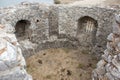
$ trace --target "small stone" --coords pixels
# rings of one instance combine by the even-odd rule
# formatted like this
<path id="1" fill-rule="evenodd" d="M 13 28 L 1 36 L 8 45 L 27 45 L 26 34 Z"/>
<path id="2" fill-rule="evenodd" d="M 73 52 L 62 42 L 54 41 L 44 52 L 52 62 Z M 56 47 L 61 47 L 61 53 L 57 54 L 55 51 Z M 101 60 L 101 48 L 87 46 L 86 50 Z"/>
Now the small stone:
<path id="1" fill-rule="evenodd" d="M 120 38 L 118 37 L 116 38 L 114 38 L 114 43 L 117 44 L 120 42 Z"/>
<path id="2" fill-rule="evenodd" d="M 102 59 L 106 61 L 107 62 L 108 62 L 108 58 L 109 54 L 105 53 L 107 54 L 102 55 Z"/>
<path id="3" fill-rule="evenodd" d="M 109 73 L 106 73 L 106 75 L 108 78 L 108 80 L 115 80 L 113 76 Z"/>
<path id="4" fill-rule="evenodd" d="M 117 45 L 117 48 L 119 49 L 117 49 L 120 53 L 120 41 Z"/>
<path id="5" fill-rule="evenodd" d="M 120 14 L 115 14 L 115 18 L 118 23 L 120 23 Z"/>
<path id="6" fill-rule="evenodd" d="M 96 69 L 97 74 L 100 75 L 104 75 L 105 73 L 106 72 L 104 67 L 100 67 Z"/>
<path id="7" fill-rule="evenodd" d="M 120 52 L 118 55 L 118 59 L 120 60 Z"/>
<path id="8" fill-rule="evenodd" d="M 120 28 L 118 23 L 114 22 L 113 25 L 113 33 L 116 34 L 120 35 Z"/>
<path id="9" fill-rule="evenodd" d="M 120 79 L 120 73 L 116 68 L 112 68 L 114 69 L 110 70 L 111 74 L 115 77 L 119 79 Z"/>
<path id="10" fill-rule="evenodd" d="M 97 67 L 101 67 L 105 66 L 106 62 L 103 60 L 101 60 L 97 63 Z"/>
<path id="11" fill-rule="evenodd" d="M 113 38 L 114 34 L 112 33 L 110 33 L 107 38 L 108 41 L 113 41 Z"/>
<path id="12" fill-rule="evenodd" d="M 113 44 L 113 42 L 107 42 L 107 49 L 109 50 L 113 50 L 114 49 Z"/>
<path id="13" fill-rule="evenodd" d="M 114 58 L 112 61 L 113 64 L 118 70 L 120 73 L 120 63 Z"/>
<path id="14" fill-rule="evenodd" d="M 120 25 L 119 27 L 120 19 L 120 15 L 115 15 L 115 20 L 117 21 L 114 21 L 113 26 L 113 33 L 120 35 Z"/>
<path id="15" fill-rule="evenodd" d="M 108 62 L 111 63 L 112 61 L 112 56 L 110 54 L 108 57 Z"/>
<path id="16" fill-rule="evenodd" d="M 93 74 L 92 79 L 95 80 L 99 79 L 98 78 L 98 75 L 95 69 L 93 72 Z"/>
<path id="17" fill-rule="evenodd" d="M 105 67 L 106 71 L 109 72 L 109 70 L 110 64 L 108 63 Z"/>

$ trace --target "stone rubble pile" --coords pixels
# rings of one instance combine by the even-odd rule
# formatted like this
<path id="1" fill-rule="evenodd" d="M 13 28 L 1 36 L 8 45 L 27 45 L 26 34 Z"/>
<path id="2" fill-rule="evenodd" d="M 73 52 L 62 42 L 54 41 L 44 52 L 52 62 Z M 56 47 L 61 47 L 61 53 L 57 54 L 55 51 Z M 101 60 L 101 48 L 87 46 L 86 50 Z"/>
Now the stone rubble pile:
<path id="1" fill-rule="evenodd" d="M 19 49 L 19 45 L 15 36 L 14 33 L 15 30 L 14 29 L 12 26 L 6 24 L 5 26 L 1 25 L 0 26 L 0 80 L 32 80 L 32 77 L 29 75 L 27 73 L 25 69 L 26 64 L 20 48 Z"/>
<path id="2" fill-rule="evenodd" d="M 102 55 L 102 60 L 99 61 L 97 65 L 97 67 L 93 72 L 92 80 L 120 80 L 120 15 L 115 15 L 115 19 L 116 21 L 114 22 L 113 29 L 113 33 L 110 34 L 107 39 L 108 40 L 107 43 L 107 48 L 104 52 L 104 55 Z"/>

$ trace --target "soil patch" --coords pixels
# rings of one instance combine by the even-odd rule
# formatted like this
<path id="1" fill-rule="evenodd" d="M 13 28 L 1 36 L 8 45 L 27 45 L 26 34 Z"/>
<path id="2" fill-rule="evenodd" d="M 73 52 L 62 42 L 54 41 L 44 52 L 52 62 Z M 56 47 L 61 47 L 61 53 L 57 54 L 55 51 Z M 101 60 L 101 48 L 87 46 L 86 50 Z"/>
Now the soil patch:
<path id="1" fill-rule="evenodd" d="M 63 48 L 58 48 L 60 49 L 50 49 L 42 51 L 35 55 L 31 57 L 26 60 L 27 64 L 27 71 L 33 76 L 33 80 L 91 80 L 91 76 L 92 70 L 96 67 L 96 63 L 98 62 L 96 58 L 92 55 L 88 54 L 84 51 L 84 53 L 78 50 L 75 50 Z"/>

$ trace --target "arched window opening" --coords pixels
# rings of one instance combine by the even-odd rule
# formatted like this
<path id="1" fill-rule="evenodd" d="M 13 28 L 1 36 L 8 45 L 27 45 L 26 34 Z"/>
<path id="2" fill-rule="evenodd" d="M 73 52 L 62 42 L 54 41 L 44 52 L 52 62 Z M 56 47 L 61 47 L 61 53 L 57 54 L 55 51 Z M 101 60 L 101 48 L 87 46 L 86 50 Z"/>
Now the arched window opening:
<path id="1" fill-rule="evenodd" d="M 16 36 L 18 39 L 19 40 L 25 40 L 27 38 L 29 38 L 25 36 L 28 36 L 28 31 L 26 30 L 28 30 L 31 23 L 29 22 L 31 21 L 25 20 L 21 20 L 17 22 L 15 26 L 15 30 L 17 30 L 15 32 Z"/>
<path id="2" fill-rule="evenodd" d="M 77 30 L 77 36 L 79 39 L 81 43 L 81 44 L 86 45 L 88 46 L 91 45 L 95 44 L 96 37 L 96 33 L 98 25 L 97 21 L 94 19 L 88 16 L 87 16 L 80 18 L 78 21 L 78 30 L 77 28 L 78 32 Z M 86 44 L 84 44 L 84 43 L 85 43 Z"/>
<path id="3" fill-rule="evenodd" d="M 90 17 L 86 16 L 84 17 L 79 19 L 78 22 L 78 27 L 80 32 L 85 32 L 83 33 L 89 32 L 87 33 L 94 32 L 97 28 L 97 21 Z"/>

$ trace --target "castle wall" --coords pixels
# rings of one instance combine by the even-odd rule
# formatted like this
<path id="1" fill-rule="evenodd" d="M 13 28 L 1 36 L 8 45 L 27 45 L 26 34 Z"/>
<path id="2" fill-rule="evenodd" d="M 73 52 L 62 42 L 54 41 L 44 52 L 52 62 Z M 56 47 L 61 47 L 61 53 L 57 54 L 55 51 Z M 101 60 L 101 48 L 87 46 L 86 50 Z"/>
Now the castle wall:
<path id="1" fill-rule="evenodd" d="M 83 17 L 87 16 L 92 18 L 97 21 L 97 28 L 96 35 L 94 37 L 94 43 L 95 45 L 91 47 L 95 47 L 96 48 L 92 51 L 95 52 L 93 51 L 97 52 L 96 51 L 101 54 L 105 47 L 106 42 L 106 38 L 108 34 L 112 31 L 112 23 L 114 19 L 113 17 L 114 15 L 114 10 L 108 9 L 97 7 L 88 7 L 72 6 L 65 6 L 61 5 L 63 6 L 58 6 L 59 13 L 57 14 L 59 14 L 58 17 L 59 17 L 58 22 L 59 31 L 59 35 L 63 34 L 72 36 L 77 38 L 78 39 L 76 36 L 78 32 L 78 20 Z M 83 39 L 83 42 L 81 43 L 86 43 Z M 86 47 L 85 48 L 86 50 Z"/>
<path id="2" fill-rule="evenodd" d="M 91 46 L 90 49 L 93 52 L 100 54 L 102 54 L 103 49 L 106 47 L 106 38 L 108 34 L 112 31 L 112 23 L 114 19 L 113 17 L 114 13 L 114 10 L 97 7 L 82 7 L 78 6 L 62 5 L 45 5 L 34 3 L 36 4 L 24 4 L 24 3 L 22 4 L 17 6 L 1 9 L 0 10 L 0 23 L 3 24 L 8 24 L 13 26 L 14 28 L 16 24 L 16 23 L 21 20 L 26 20 L 30 22 L 31 23 L 29 27 L 30 30 L 32 30 L 31 39 L 27 39 L 19 41 L 20 45 L 21 43 L 21 49 L 22 47 L 24 57 L 28 57 L 40 51 L 41 50 L 51 48 L 59 48 L 63 47 L 72 48 L 76 48 L 81 47 L 85 49 L 83 50 L 87 50 L 87 47 L 84 47 L 80 46 L 79 40 L 82 39 L 77 37 L 77 33 L 81 34 L 78 29 L 78 20 L 83 17 L 86 16 L 87 16 L 97 21 L 97 29 L 93 40 L 96 41 L 93 43 L 95 44 Z M 86 44 L 86 41 L 81 42 Z"/>

